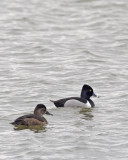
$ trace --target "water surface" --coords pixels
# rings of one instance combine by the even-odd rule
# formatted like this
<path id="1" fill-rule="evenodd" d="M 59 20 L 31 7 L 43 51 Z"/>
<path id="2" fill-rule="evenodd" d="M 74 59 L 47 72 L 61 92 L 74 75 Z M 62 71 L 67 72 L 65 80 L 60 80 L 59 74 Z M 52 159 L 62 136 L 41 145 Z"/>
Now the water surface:
<path id="1" fill-rule="evenodd" d="M 126 0 L 113 0 L 109 1 L 101 0 L 49 0 L 45 1 L 37 0 L 22 1 L 14 0 L 10 3 L 9 0 L 1 1 L 0 10 L 0 53 L 1 57 L 0 62 L 0 123 L 1 129 L 0 136 L 0 140 L 1 151 L 0 149 L 1 160 L 61 160 L 77 159 L 84 160 L 95 160 L 99 159 L 110 160 L 128 160 L 128 144 L 127 140 L 128 134 L 128 119 L 127 115 L 128 109 L 127 105 L 128 101 L 128 64 L 127 60 L 128 40 L 128 19 L 128 4 Z M 100 99 L 92 98 L 96 105 L 95 109 L 89 110 L 82 110 L 79 108 L 64 108 L 58 109 L 48 100 L 62 98 L 70 96 L 79 96 L 83 84 L 90 84 L 94 89 L 95 93 L 101 97 Z M 44 103 L 48 109 L 55 116 L 45 116 L 49 123 L 47 126 L 40 130 L 33 129 L 15 130 L 13 126 L 9 124 L 17 117 L 28 113 L 32 113 L 34 108 L 39 103 Z"/>

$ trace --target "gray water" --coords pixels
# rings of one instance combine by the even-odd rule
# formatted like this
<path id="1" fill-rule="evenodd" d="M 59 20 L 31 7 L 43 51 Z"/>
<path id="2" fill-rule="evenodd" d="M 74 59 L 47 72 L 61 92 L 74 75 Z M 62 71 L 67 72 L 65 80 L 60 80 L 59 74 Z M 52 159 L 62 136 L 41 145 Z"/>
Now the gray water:
<path id="1" fill-rule="evenodd" d="M 7 0 L 0 1 L 0 129 L 0 160 L 78 160 L 127 160 L 128 158 L 128 100 L 128 8 L 128 0 L 49 0 L 45 1 L 41 0 L 15 0 L 11 1 Z M 82 110 L 79 108 L 64 108 L 58 109 L 48 100 L 52 99 L 55 100 L 66 97 L 73 96 L 79 96 L 83 84 L 88 84 L 92 86 L 96 94 L 100 96 L 100 99 L 92 98 L 96 105 L 94 109 L 90 110 Z M 42 103 L 46 105 L 48 109 L 54 116 L 44 115 L 50 124 L 41 129 L 32 129 L 16 130 L 10 123 L 16 118 L 25 114 L 32 113 L 35 107 L 38 103 Z"/>

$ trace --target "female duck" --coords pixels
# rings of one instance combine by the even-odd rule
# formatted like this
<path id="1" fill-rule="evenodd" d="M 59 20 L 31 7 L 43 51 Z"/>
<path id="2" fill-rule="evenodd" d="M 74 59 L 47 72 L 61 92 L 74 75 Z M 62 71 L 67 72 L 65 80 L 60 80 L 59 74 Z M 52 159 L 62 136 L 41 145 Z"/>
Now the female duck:
<path id="1" fill-rule="evenodd" d="M 44 125 L 48 123 L 46 119 L 42 116 L 44 114 L 53 115 L 47 111 L 46 107 L 42 104 L 38 104 L 35 109 L 34 112 L 34 114 L 25 115 L 18 118 L 13 122 L 10 124 L 17 125 L 23 125 L 27 126 L 38 125 Z"/>
<path id="2" fill-rule="evenodd" d="M 99 97 L 95 95 L 93 90 L 90 86 L 85 84 L 86 85 L 83 85 L 81 92 L 81 97 L 71 97 L 58 100 L 55 101 L 51 100 L 51 102 L 53 102 L 56 107 L 93 107 L 95 106 L 94 102 L 89 98 L 92 96 L 97 97 Z"/>

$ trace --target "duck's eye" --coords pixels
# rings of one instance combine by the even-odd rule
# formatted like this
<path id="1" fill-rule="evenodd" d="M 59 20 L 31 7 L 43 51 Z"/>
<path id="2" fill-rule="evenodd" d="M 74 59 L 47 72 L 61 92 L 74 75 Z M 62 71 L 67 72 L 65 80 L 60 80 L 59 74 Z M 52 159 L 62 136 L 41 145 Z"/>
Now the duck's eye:
<path id="1" fill-rule="evenodd" d="M 92 92 L 91 88 L 89 91 Z"/>

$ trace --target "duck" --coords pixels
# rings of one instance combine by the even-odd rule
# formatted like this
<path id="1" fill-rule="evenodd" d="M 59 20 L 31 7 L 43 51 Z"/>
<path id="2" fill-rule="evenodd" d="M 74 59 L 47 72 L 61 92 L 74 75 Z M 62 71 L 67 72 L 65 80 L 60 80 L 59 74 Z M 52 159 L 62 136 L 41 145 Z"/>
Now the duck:
<path id="1" fill-rule="evenodd" d="M 56 107 L 77 107 L 88 108 L 95 107 L 95 106 L 94 102 L 89 98 L 92 96 L 99 98 L 94 92 L 91 86 L 90 86 L 86 84 L 84 84 L 82 88 L 80 97 L 70 97 L 57 100 L 53 101 L 55 100 L 51 100 L 49 101 L 53 102 Z"/>
<path id="2" fill-rule="evenodd" d="M 46 106 L 43 104 L 37 104 L 37 105 L 34 110 L 34 114 L 22 115 L 24 116 L 19 117 L 13 122 L 11 124 L 16 126 L 19 125 L 30 126 L 39 125 L 43 125 L 48 124 L 48 121 L 41 115 L 45 114 L 52 115 L 52 114 L 48 112 Z"/>

